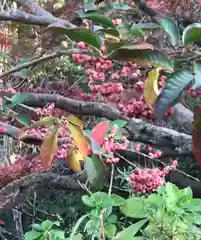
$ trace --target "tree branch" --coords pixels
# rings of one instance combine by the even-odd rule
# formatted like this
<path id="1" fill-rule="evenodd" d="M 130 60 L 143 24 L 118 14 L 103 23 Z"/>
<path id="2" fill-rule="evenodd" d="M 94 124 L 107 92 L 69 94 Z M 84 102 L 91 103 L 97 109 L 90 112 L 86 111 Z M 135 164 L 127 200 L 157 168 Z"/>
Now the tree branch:
<path id="1" fill-rule="evenodd" d="M 75 49 L 71 49 L 69 50 L 63 51 L 59 51 L 54 53 L 48 54 L 50 55 L 43 56 L 39 58 L 35 59 L 31 61 L 20 65 L 15 67 L 10 70 L 6 71 L 1 74 L 0 73 L 0 78 L 6 77 L 7 76 L 13 73 L 20 71 L 20 70 L 35 66 L 36 65 L 41 63 L 42 62 L 59 57 L 63 55 L 66 55 L 74 53 L 86 53 L 86 50 Z"/>
<path id="2" fill-rule="evenodd" d="M 108 105 L 103 103 L 93 102 L 88 102 L 80 101 L 72 99 L 55 94 L 26 93 L 27 97 L 23 103 L 28 106 L 35 107 L 42 107 L 46 106 L 51 103 L 55 103 L 55 107 L 77 115 L 94 116 L 101 117 L 105 117 L 111 120 L 122 119 L 128 121 L 128 124 L 124 127 L 129 133 L 132 140 L 155 145 L 161 147 L 167 146 L 173 148 L 184 146 L 182 147 L 188 149 L 184 151 L 191 151 L 190 147 L 192 143 L 192 136 L 187 134 L 181 133 L 171 129 L 153 125 L 153 124 L 147 122 L 139 119 L 130 119 L 126 117 L 122 116 L 121 112 L 114 108 Z M 1 91 L 0 96 L 5 96 L 10 97 L 14 94 L 3 91 Z"/>
<path id="3" fill-rule="evenodd" d="M 72 190 L 82 190 L 81 186 L 80 185 L 77 181 L 75 177 L 66 175 L 62 176 L 57 175 L 59 174 L 54 174 L 50 172 L 46 172 L 48 173 L 36 173 L 30 174 L 27 176 L 21 178 L 7 185 L 1 189 L 0 190 L 0 199 L 2 200 L 7 199 L 11 199 L 11 205 L 13 201 L 15 202 L 22 203 L 25 199 L 27 195 L 30 191 L 33 191 L 33 188 L 54 187 L 59 189 Z M 80 181 L 82 181 L 83 183 L 82 177 L 84 176 L 80 176 Z"/>

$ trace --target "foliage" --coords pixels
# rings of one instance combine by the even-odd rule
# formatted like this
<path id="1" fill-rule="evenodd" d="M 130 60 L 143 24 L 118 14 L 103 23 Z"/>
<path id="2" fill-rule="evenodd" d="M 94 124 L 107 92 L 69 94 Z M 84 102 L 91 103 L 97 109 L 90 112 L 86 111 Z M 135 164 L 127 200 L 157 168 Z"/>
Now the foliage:
<path id="1" fill-rule="evenodd" d="M 200 225 L 201 200 L 192 198 L 192 192 L 190 187 L 180 190 L 173 184 L 167 182 L 166 185 L 158 189 L 156 193 L 152 194 L 147 197 L 139 197 L 133 196 L 125 199 L 116 194 L 108 194 L 104 192 L 97 192 L 88 194 L 82 196 L 82 202 L 90 208 L 89 212 L 81 217 L 74 226 L 68 240 L 81 239 L 88 239 L 92 236 L 92 239 L 100 239 L 104 234 L 107 239 L 119 240 L 128 239 L 151 239 L 200 239 L 200 231 L 197 225 Z M 30 235 L 34 237 L 29 239 L 39 239 L 39 235 L 44 237 L 49 232 L 53 234 L 59 233 L 58 240 L 63 239 L 64 233 L 60 230 L 53 230 L 54 225 L 60 226 L 59 225 L 48 220 L 46 220 L 40 224 L 35 224 L 31 232 L 26 233 L 25 237 Z M 119 208 L 122 214 L 127 217 L 137 219 L 136 223 L 128 221 L 129 225 L 125 228 L 127 220 L 118 214 L 117 208 Z"/>

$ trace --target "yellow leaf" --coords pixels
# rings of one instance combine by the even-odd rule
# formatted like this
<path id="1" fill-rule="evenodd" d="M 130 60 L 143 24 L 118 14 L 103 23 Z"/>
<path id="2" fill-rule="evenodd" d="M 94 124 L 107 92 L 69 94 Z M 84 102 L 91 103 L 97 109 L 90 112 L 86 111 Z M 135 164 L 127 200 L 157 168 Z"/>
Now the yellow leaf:
<path id="1" fill-rule="evenodd" d="M 32 124 L 31 124 L 30 128 L 35 128 L 39 127 L 43 125 L 48 125 L 46 124 L 50 125 L 54 125 L 52 124 L 58 121 L 58 118 L 53 116 L 48 116 L 46 117 L 45 117 L 37 121 Z"/>
<path id="2" fill-rule="evenodd" d="M 40 154 L 40 158 L 44 167 L 47 168 L 51 167 L 53 156 L 58 150 L 58 143 L 57 145 L 58 140 L 58 136 L 60 131 L 60 127 L 56 125 L 52 132 L 45 137 L 44 136 L 43 142 L 41 146 Z"/>
<path id="3" fill-rule="evenodd" d="M 158 87 L 158 80 L 159 76 L 160 68 L 158 68 L 151 70 L 148 74 L 148 76 L 145 81 L 144 86 L 144 98 L 147 105 L 153 110 L 155 103 L 160 93 Z"/>
<path id="4" fill-rule="evenodd" d="M 82 130 L 84 125 L 83 121 L 79 118 L 73 115 L 69 115 L 66 119 L 68 120 L 68 122 L 81 128 Z"/>
<path id="5" fill-rule="evenodd" d="M 84 135 L 82 131 L 82 129 L 77 126 L 73 125 L 69 123 L 69 126 L 68 127 L 74 141 L 76 146 L 79 150 L 81 154 L 85 157 L 89 154 L 90 148 L 88 140 Z"/>
<path id="6" fill-rule="evenodd" d="M 72 170 L 77 173 L 83 172 L 82 171 L 81 166 L 81 162 L 84 161 L 85 163 L 85 158 L 83 156 L 78 150 L 72 149 L 71 149 L 68 154 L 67 159 L 67 164 L 68 168 Z"/>
<path id="7" fill-rule="evenodd" d="M 52 125 L 59 120 L 58 119 L 57 117 L 50 116 L 46 116 L 48 117 L 45 117 L 37 121 L 32 123 L 30 127 L 25 127 L 21 129 L 18 135 L 18 138 L 19 140 L 23 138 L 26 134 L 26 132 L 25 131 L 29 129 L 37 128 L 43 125 Z"/>

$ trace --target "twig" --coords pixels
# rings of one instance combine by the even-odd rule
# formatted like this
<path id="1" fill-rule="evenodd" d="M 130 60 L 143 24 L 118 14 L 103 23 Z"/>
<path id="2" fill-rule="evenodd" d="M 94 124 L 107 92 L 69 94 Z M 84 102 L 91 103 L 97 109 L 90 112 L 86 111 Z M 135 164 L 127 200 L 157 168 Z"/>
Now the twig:
<path id="1" fill-rule="evenodd" d="M 104 223 L 104 217 L 105 209 L 103 209 L 100 215 L 100 229 L 101 233 L 100 240 L 105 240 L 105 236 Z"/>
<path id="2" fill-rule="evenodd" d="M 115 167 L 113 163 L 112 166 L 111 175 L 109 188 L 108 195 L 111 195 L 113 183 L 114 175 L 114 171 Z"/>

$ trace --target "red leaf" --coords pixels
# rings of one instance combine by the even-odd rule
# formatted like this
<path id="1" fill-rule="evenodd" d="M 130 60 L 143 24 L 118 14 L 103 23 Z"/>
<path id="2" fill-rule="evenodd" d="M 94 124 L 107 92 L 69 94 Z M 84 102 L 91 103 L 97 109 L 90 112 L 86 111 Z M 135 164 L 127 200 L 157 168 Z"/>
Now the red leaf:
<path id="1" fill-rule="evenodd" d="M 201 167 L 201 143 L 200 145 L 201 139 L 201 106 L 198 107 L 196 107 L 194 111 L 194 120 L 193 124 L 192 139 L 192 151 L 196 159 L 196 160 Z"/>
<path id="2" fill-rule="evenodd" d="M 91 135 L 94 140 L 99 144 L 102 145 L 110 126 L 109 123 L 109 121 L 104 121 L 106 122 L 101 122 L 96 125 L 92 130 L 92 131 Z"/>

